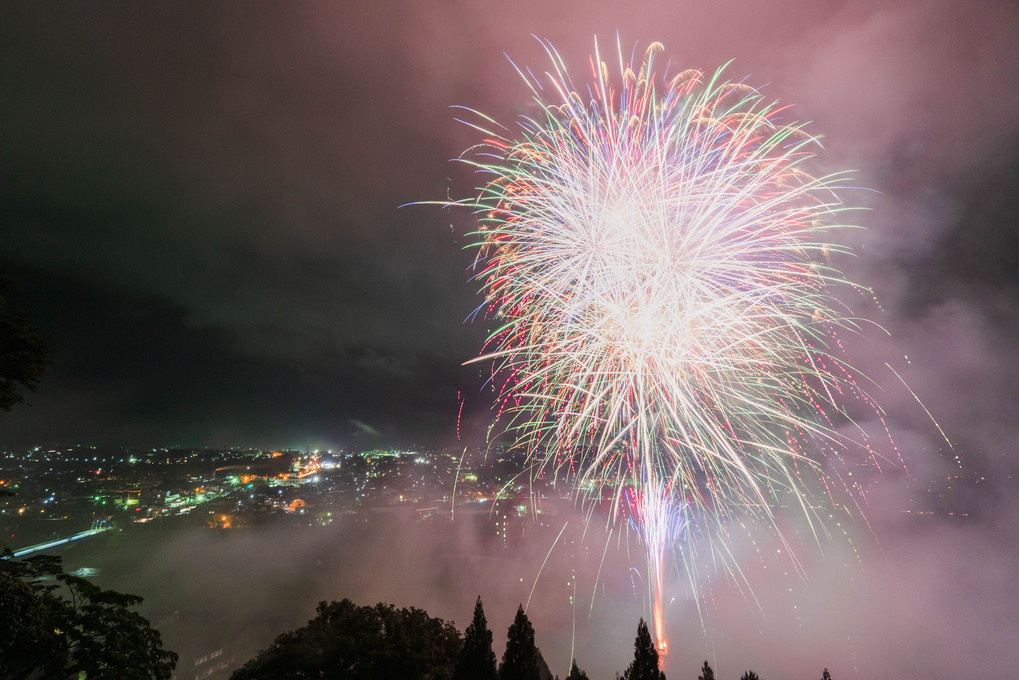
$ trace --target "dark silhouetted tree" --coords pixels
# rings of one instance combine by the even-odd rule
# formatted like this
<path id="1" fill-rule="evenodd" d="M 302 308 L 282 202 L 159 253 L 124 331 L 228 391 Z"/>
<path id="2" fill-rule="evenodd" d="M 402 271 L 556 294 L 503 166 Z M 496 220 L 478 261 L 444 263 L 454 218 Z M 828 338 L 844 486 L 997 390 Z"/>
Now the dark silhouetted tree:
<path id="1" fill-rule="evenodd" d="M 513 622 L 508 630 L 506 650 L 499 668 L 499 680 L 540 680 L 539 665 L 539 653 L 535 643 L 535 637 L 533 628 L 522 607 L 518 605 L 518 610 Z"/>
<path id="2" fill-rule="evenodd" d="M 550 669 L 541 652 L 540 647 L 537 650 L 537 661 L 539 677 L 540 680 L 555 680 L 558 676 L 554 676 Z"/>
<path id="3" fill-rule="evenodd" d="M 589 680 L 587 674 L 579 668 L 575 659 L 573 659 L 570 672 L 566 680 Z"/>
<path id="4" fill-rule="evenodd" d="M 665 675 L 659 668 L 659 656 L 645 621 L 642 617 L 639 622 L 635 644 L 634 660 L 621 677 L 625 680 L 665 680 Z"/>
<path id="5" fill-rule="evenodd" d="M 827 668 L 824 668 L 821 680 L 831 680 L 831 676 Z"/>
<path id="6" fill-rule="evenodd" d="M 480 596 L 477 599 L 471 624 L 466 628 L 463 644 L 453 676 L 454 680 L 497 680 L 497 662 L 493 647 L 493 634 L 488 627 Z"/>
<path id="7" fill-rule="evenodd" d="M 701 674 L 698 676 L 698 680 L 715 680 L 714 672 L 707 660 L 705 660 L 701 670 Z"/>
<path id="8" fill-rule="evenodd" d="M 743 675 L 740 680 L 760 680 L 759 676 L 755 672 L 748 670 Z"/>
<path id="9" fill-rule="evenodd" d="M 32 678 L 59 680 L 83 677 L 116 680 L 170 680 L 178 655 L 162 648 L 161 636 L 147 620 L 129 608 L 141 602 L 142 598 L 103 589 L 81 578 L 64 573 L 59 556 L 36 556 L 22 561 L 13 559 L 11 552 L 4 548 L 0 561 L 0 676 L 9 680 Z"/>
<path id="10" fill-rule="evenodd" d="M 451 680 L 461 647 L 459 632 L 452 625 L 415 608 L 396 610 L 394 606 L 380 603 L 372 607 L 354 605 L 349 599 L 339 602 L 319 603 L 316 617 L 303 627 L 278 636 L 272 644 L 231 675 L 232 680 L 302 680 L 308 678 L 333 678 L 347 680 Z"/>
<path id="11" fill-rule="evenodd" d="M 0 410 L 9 411 L 15 405 L 24 401 L 24 390 L 34 391 L 42 374 L 49 363 L 51 351 L 49 343 L 32 324 L 28 315 L 20 312 L 7 311 L 6 299 L 17 287 L 0 266 Z"/>

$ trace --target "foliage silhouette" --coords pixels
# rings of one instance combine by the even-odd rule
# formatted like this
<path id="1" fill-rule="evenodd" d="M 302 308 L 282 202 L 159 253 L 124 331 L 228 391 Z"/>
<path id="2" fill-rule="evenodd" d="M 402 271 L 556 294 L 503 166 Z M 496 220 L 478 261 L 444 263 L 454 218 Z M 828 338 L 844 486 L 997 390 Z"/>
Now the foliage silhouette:
<path id="1" fill-rule="evenodd" d="M 476 601 L 472 622 L 465 631 L 463 646 L 459 655 L 453 676 L 453 680 L 498 680 L 496 658 L 493 648 L 493 635 L 487 624 L 480 595 Z"/>
<path id="2" fill-rule="evenodd" d="M 16 289 L 16 285 L 0 267 L 0 410 L 10 411 L 13 406 L 24 401 L 24 390 L 34 391 L 50 360 L 51 348 L 49 343 L 32 323 L 29 316 L 25 313 L 8 311 L 6 303 L 8 295 Z"/>
<path id="3" fill-rule="evenodd" d="M 451 680 L 462 643 L 459 633 L 453 625 L 415 608 L 396 609 L 393 605 L 380 603 L 374 606 L 358 606 L 346 599 L 339 602 L 319 602 L 317 616 L 301 628 L 282 634 L 268 647 L 231 675 L 232 680 L 293 680 L 311 678 L 338 680 L 380 680 L 394 678 L 405 680 Z"/>
<path id="4" fill-rule="evenodd" d="M 570 672 L 566 679 L 567 680 L 589 680 L 587 674 L 579 668 L 575 659 L 573 659 Z"/>
<path id="5" fill-rule="evenodd" d="M 659 669 L 659 655 L 649 631 L 646 623 L 642 617 L 639 622 L 635 643 L 634 660 L 621 677 L 625 680 L 665 680 L 665 674 Z"/>
<path id="6" fill-rule="evenodd" d="M 507 631 L 507 646 L 499 670 L 499 680 L 540 680 L 539 663 L 539 653 L 535 643 L 534 629 L 520 604 L 513 622 Z"/>
<path id="7" fill-rule="evenodd" d="M 10 680 L 34 679 L 59 680 L 82 677 L 116 680 L 170 680 L 178 655 L 163 648 L 160 634 L 145 618 L 129 609 L 143 601 L 140 597 L 103 589 L 85 579 L 64 573 L 59 557 L 42 555 L 15 561 L 9 549 L 4 548 L 0 560 L 0 667 L 0 677 Z"/>

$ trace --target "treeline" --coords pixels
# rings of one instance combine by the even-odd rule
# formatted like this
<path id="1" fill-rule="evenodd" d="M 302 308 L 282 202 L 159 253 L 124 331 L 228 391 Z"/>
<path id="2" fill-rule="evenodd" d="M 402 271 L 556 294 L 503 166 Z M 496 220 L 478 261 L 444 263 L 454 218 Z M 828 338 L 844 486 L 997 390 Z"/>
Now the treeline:
<path id="1" fill-rule="evenodd" d="M 16 561 L 10 549 L 0 543 L 0 680 L 78 680 L 82 678 L 112 680 L 170 680 L 178 658 L 176 653 L 163 649 L 160 633 L 132 608 L 143 600 L 139 597 L 104 589 L 83 578 L 64 572 L 59 556 L 39 555 Z"/>
<path id="2" fill-rule="evenodd" d="M 507 631 L 505 654 L 498 663 L 493 647 L 493 634 L 487 623 L 482 602 L 478 596 L 472 620 L 461 637 L 455 626 L 416 608 L 397 609 L 392 605 L 358 606 L 346 599 L 340 602 L 319 603 L 316 616 L 305 626 L 278 636 L 272 644 L 232 674 L 231 680 L 296 680 L 308 678 L 333 680 L 560 680 L 551 671 L 535 641 L 535 631 L 521 605 Z M 645 621 L 641 619 L 638 624 L 633 659 L 622 675 L 615 674 L 616 680 L 665 680 L 657 650 Z M 573 659 L 566 680 L 588 680 L 588 676 Z M 705 660 L 697 680 L 715 680 L 715 673 Z M 760 680 L 757 673 L 747 670 L 739 680 Z M 824 669 L 821 680 L 832 680 L 828 670 Z"/>
<path id="3" fill-rule="evenodd" d="M 279 635 L 271 644 L 233 673 L 230 680 L 537 680 L 560 680 L 550 669 L 535 641 L 534 629 L 521 605 L 507 631 L 505 651 L 499 663 L 493 649 L 493 638 L 479 596 L 473 616 L 462 637 L 455 626 L 416 608 L 397 609 L 392 605 L 357 606 L 349 600 L 318 604 L 316 616 L 303 627 Z M 39 556 L 18 560 L 0 543 L 0 680 L 73 680 L 82 678 L 112 680 L 171 680 L 178 655 L 163 648 L 160 633 L 133 609 L 142 598 L 100 588 L 82 578 L 65 573 L 59 557 Z M 665 680 L 657 650 L 644 619 L 638 622 L 632 662 L 616 680 Z M 573 659 L 565 680 L 588 680 L 588 676 Z M 714 670 L 705 660 L 697 680 L 715 680 Z M 755 672 L 747 670 L 739 680 L 761 680 Z M 820 680 L 832 680 L 826 668 Z"/>

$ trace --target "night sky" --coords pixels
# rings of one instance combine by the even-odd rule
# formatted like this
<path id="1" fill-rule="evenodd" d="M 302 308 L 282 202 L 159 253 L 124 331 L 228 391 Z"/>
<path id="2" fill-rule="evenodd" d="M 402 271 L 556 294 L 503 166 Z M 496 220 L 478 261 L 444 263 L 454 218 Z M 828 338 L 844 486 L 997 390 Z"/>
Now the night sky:
<path id="1" fill-rule="evenodd" d="M 849 276 L 875 290 L 886 311 L 874 319 L 896 336 L 894 343 L 863 343 L 851 361 L 864 364 L 917 356 L 923 397 L 937 405 L 944 387 L 970 386 L 966 400 L 998 408 L 1011 403 L 1001 371 L 1015 324 L 1017 104 L 1016 13 L 997 3 L 774 3 L 650 3 L 630 12 L 610 3 L 426 2 L 259 4 L 241 2 L 56 4 L 6 3 L 0 17 L 0 254 L 21 286 L 11 305 L 30 311 L 56 346 L 54 363 L 36 395 L 3 422 L 3 445 L 43 444 L 305 446 L 356 444 L 375 429 L 386 441 L 444 443 L 455 437 L 458 392 L 464 392 L 469 418 L 484 422 L 491 397 L 480 392 L 476 372 L 459 365 L 479 351 L 486 324 L 464 322 L 479 302 L 462 245 L 471 216 L 406 203 L 469 195 L 477 180 L 451 160 L 477 139 L 474 131 L 454 121 L 453 105 L 470 106 L 511 124 L 530 98 L 507 59 L 541 69 L 547 61 L 532 33 L 550 39 L 581 78 L 596 34 L 611 47 L 617 30 L 624 45 L 662 41 L 675 64 L 708 69 L 734 59 L 729 73 L 764 88 L 825 136 L 831 170 L 853 169 L 861 192 L 847 199 L 873 210 L 853 216 L 864 227 Z"/>
<path id="2" fill-rule="evenodd" d="M 480 301 L 469 278 L 470 254 L 462 250 L 471 215 L 408 203 L 471 195 L 478 180 L 452 160 L 478 139 L 450 106 L 469 106 L 510 125 L 527 108 L 529 93 L 506 57 L 541 71 L 548 62 L 533 34 L 549 39 L 581 82 L 596 34 L 611 51 L 617 30 L 624 48 L 659 40 L 677 67 L 711 70 L 730 60 L 729 77 L 747 80 L 824 136 L 826 170 L 853 169 L 853 220 L 865 229 L 841 234 L 857 255 L 840 263 L 849 278 L 874 290 L 878 303 L 862 295 L 848 302 L 866 321 L 864 335 L 845 339 L 849 361 L 884 386 L 880 400 L 909 474 L 891 470 L 873 500 L 867 591 L 843 588 L 845 573 L 823 568 L 813 574 L 815 617 L 835 627 L 808 640 L 778 611 L 770 623 L 755 619 L 757 648 L 736 625 L 715 633 L 718 648 L 768 654 L 760 630 L 793 631 L 766 639 L 789 646 L 815 644 L 847 670 L 863 664 L 865 677 L 953 677 L 986 674 L 1019 665 L 1019 513 L 1015 504 L 1019 389 L 1019 11 L 1008 2 L 937 0 L 811 0 L 684 2 L 405 0 L 389 2 L 228 3 L 214 2 L 3 3 L 0 7 L 0 257 L 20 287 L 9 305 L 29 311 L 55 347 L 54 362 L 29 403 L 0 416 L 0 446 L 69 445 L 316 447 L 395 443 L 447 444 L 455 441 L 459 393 L 466 399 L 464 431 L 471 442 L 492 417 L 477 369 L 461 366 L 481 349 L 486 324 L 464 322 Z M 969 523 L 935 519 L 921 529 L 900 519 L 907 480 L 944 482 L 957 468 L 959 457 L 971 483 L 955 489 L 942 509 L 970 513 Z M 950 452 L 922 407 L 886 369 L 892 364 L 956 446 Z"/>

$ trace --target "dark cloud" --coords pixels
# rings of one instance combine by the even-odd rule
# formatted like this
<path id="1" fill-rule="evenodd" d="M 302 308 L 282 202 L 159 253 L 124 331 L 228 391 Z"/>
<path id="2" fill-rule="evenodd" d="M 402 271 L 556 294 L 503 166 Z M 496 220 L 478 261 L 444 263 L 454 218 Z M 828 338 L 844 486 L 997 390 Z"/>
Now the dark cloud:
<path id="1" fill-rule="evenodd" d="M 447 388 L 470 380 L 459 366 L 426 347 L 417 349 L 405 344 L 334 344 L 297 329 L 290 333 L 243 323 L 227 326 L 203 322 L 176 305 L 154 296 L 133 296 L 81 280 L 34 269 L 14 269 L 24 289 L 15 301 L 36 312 L 36 321 L 57 346 L 46 388 L 33 395 L 7 442 L 109 442 L 145 446 L 154 440 L 183 445 L 241 446 L 253 438 L 267 447 L 303 446 L 348 440 L 359 430 L 347 421 L 354 415 L 393 440 L 455 429 L 456 391 Z"/>
<path id="2" fill-rule="evenodd" d="M 385 405 L 399 403 L 415 426 L 388 425 L 390 436 L 443 438 L 454 421 L 433 416 L 436 401 L 455 406 L 457 364 L 474 351 L 475 334 L 458 332 L 474 304 L 464 271 L 469 261 L 438 211 L 399 205 L 444 196 L 448 154 L 410 112 L 405 95 L 410 74 L 392 52 L 344 51 L 344 39 L 318 46 L 306 38 L 317 18 L 276 7 L 253 12 L 246 5 L 184 5 L 142 9 L 111 5 L 96 13 L 73 7 L 10 10 L 4 23 L 6 56 L 0 64 L 6 95 L 0 109 L 5 155 L 0 170 L 5 254 L 12 264 L 100 291 L 117 297 L 130 307 L 171 309 L 175 318 L 159 328 L 160 352 L 147 339 L 122 334 L 116 342 L 83 344 L 73 332 L 62 333 L 63 351 L 85 353 L 97 372 L 117 364 L 121 345 L 136 339 L 137 369 L 118 374 L 124 391 L 145 394 L 148 412 L 73 418 L 52 437 L 74 435 L 75 427 L 112 440 L 123 419 L 153 436 L 200 444 L 230 431 L 242 439 L 251 419 L 241 405 L 275 414 L 280 438 L 312 428 L 303 410 L 282 407 L 273 395 L 317 386 L 297 402 L 316 414 L 317 440 L 338 433 L 327 421 L 357 414 L 368 421 L 393 420 Z M 31 301 L 53 326 L 73 325 L 84 310 L 56 309 L 56 301 L 40 293 Z M 175 371 L 163 362 L 186 348 L 204 351 L 199 361 L 214 370 Z M 214 393 L 237 408 L 214 410 L 224 419 L 213 427 L 204 395 Z M 19 442 L 39 435 L 39 429 L 25 425 L 10 432 Z M 272 389 L 256 390 L 250 383 L 262 370 L 279 377 L 262 380 Z M 59 362 L 46 390 L 62 390 Z M 169 371 L 175 390 L 162 385 Z M 447 120 L 445 106 L 431 115 Z M 114 320 L 124 310 L 109 307 Z"/>

